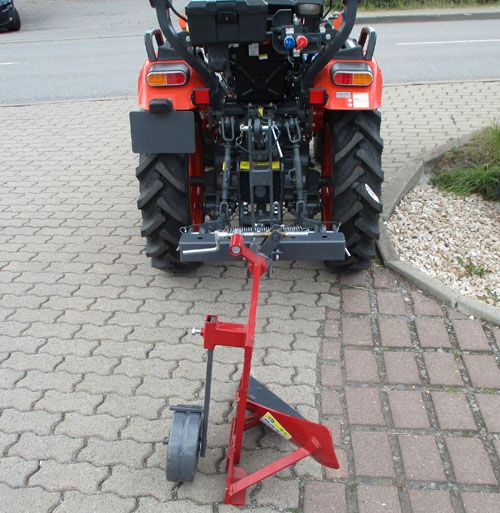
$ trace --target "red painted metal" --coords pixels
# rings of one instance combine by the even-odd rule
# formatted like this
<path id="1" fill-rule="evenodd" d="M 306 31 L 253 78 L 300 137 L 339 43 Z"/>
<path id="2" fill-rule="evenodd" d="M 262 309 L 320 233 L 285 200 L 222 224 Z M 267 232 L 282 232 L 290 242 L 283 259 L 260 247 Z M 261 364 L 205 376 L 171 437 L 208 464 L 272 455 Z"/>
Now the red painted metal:
<path id="1" fill-rule="evenodd" d="M 248 391 L 257 312 L 260 281 L 267 268 L 267 260 L 248 248 L 245 244 L 242 235 L 236 234 L 231 237 L 229 251 L 234 256 L 240 256 L 245 259 L 253 279 L 248 320 L 247 324 L 230 323 L 220 322 L 217 316 L 207 315 L 201 334 L 204 339 L 204 348 L 213 349 L 217 346 L 236 347 L 244 350 L 244 361 L 240 383 L 235 398 L 237 403 L 236 414 L 232 420 L 226 465 L 227 473 L 226 487 L 224 500 L 225 504 L 245 505 L 246 490 L 257 483 L 310 455 L 323 465 L 338 469 L 339 465 L 335 452 L 331 433 L 327 427 L 296 416 L 291 416 L 263 405 L 248 398 Z M 265 414 L 271 414 L 290 436 L 289 441 L 298 446 L 296 450 L 254 472 L 249 474 L 239 465 L 244 431 L 258 424 Z M 247 417 L 246 411 L 251 412 Z"/>
<path id="2" fill-rule="evenodd" d="M 382 73 L 376 61 L 362 61 L 370 67 L 373 75 L 373 82 L 368 86 L 361 87 L 357 86 L 340 86 L 333 83 L 331 76 L 331 68 L 336 63 L 346 63 L 353 62 L 358 63 L 361 61 L 341 60 L 331 60 L 318 74 L 312 88 L 324 88 L 328 96 L 327 101 L 324 108 L 328 110 L 373 110 L 380 107 L 382 100 Z"/>

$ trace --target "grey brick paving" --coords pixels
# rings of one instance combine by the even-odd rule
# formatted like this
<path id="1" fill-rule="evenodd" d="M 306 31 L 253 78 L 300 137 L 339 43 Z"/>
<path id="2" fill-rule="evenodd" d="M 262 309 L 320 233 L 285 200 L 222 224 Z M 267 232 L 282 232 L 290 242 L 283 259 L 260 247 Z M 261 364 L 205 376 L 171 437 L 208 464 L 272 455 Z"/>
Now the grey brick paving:
<path id="1" fill-rule="evenodd" d="M 87 416 L 72 412 L 66 414 L 63 421 L 56 427 L 56 433 L 64 434 L 71 437 L 87 437 L 94 436 L 110 440 L 116 439 L 120 430 L 126 425 L 126 418 L 118 418 L 105 414 Z"/>
<path id="2" fill-rule="evenodd" d="M 209 265 L 186 277 L 151 270 L 143 251 L 136 201 L 135 157 L 130 153 L 127 111 L 136 104 L 134 98 L 110 101 L 75 102 L 38 107 L 1 108 L 2 146 L 0 213 L 0 506 L 10 513 L 90 511 L 112 513 L 234 513 L 240 510 L 221 504 L 224 492 L 224 454 L 241 356 L 231 351 L 217 352 L 208 452 L 194 483 L 174 487 L 164 479 L 165 448 L 160 442 L 167 433 L 170 403 L 200 401 L 203 397 L 204 355 L 200 340 L 187 335 L 187 328 L 201 324 L 206 313 L 220 314 L 225 321 L 243 319 L 249 290 L 241 265 Z M 325 271 L 320 263 L 277 263 L 272 281 L 264 281 L 255 356 L 255 374 L 311 420 L 320 420 L 332 428 L 343 468 L 333 472 L 307 459 L 263 483 L 249 494 L 254 513 L 268 513 L 275 507 L 291 512 L 388 513 L 497 513 L 500 500 L 499 331 L 444 307 L 380 266 L 367 273 L 339 277 Z M 499 82 L 458 83 L 444 95 L 441 84 L 386 87 L 384 108 L 385 166 L 387 181 L 396 180 L 400 168 L 418 160 L 420 153 L 448 140 L 489 123 L 500 97 Z M 288 448 L 273 435 L 254 429 L 245 439 L 245 457 L 251 470 Z M 152 19 L 148 7 L 126 1 L 131 9 L 113 15 L 114 24 L 126 24 L 140 12 Z M 82 2 L 67 1 L 84 22 Z M 46 5 L 36 0 L 31 8 L 32 17 Z M 65 11 L 46 23 L 63 23 Z"/>
<path id="3" fill-rule="evenodd" d="M 151 444 L 139 443 L 132 440 L 108 441 L 90 438 L 85 447 L 78 455 L 78 461 L 86 461 L 96 466 L 106 466 L 122 464 L 132 468 L 141 468 L 148 456 L 151 456 L 153 450 Z"/>
<path id="4" fill-rule="evenodd" d="M 13 389 L 4 389 L 0 390 L 0 408 L 16 408 L 25 411 L 30 411 L 34 403 L 40 399 L 42 395 L 42 392 L 34 392 L 27 389 L 19 388 Z"/>
<path id="5" fill-rule="evenodd" d="M 49 492 L 40 487 L 12 488 L 6 485 L 0 483 L 0 496 L 2 499 L 2 507 L 7 511 L 11 513 L 47 513 L 52 510 L 59 503 L 61 498 L 59 493 Z"/>
<path id="6" fill-rule="evenodd" d="M 25 485 L 28 479 L 38 468 L 38 462 L 34 461 L 29 461 L 16 457 L 3 457 L 0 461 L 0 481 L 14 487 L 21 487 Z"/>
<path id="7" fill-rule="evenodd" d="M 35 409 L 45 410 L 53 413 L 62 412 L 77 412 L 89 415 L 95 411 L 96 406 L 103 401 L 103 396 L 96 394 L 91 394 L 84 392 L 76 392 L 64 393 L 54 390 L 50 390 L 45 393 L 43 398 L 37 402 Z"/>
<path id="8" fill-rule="evenodd" d="M 55 509 L 53 513 L 79 513 L 83 512 L 102 513 L 130 513 L 135 507 L 135 501 L 132 499 L 127 499 L 119 497 L 113 494 L 103 493 L 96 495 L 88 495 L 75 491 L 68 491 L 63 494 L 62 501 Z"/>
<path id="9" fill-rule="evenodd" d="M 77 453 L 84 446 L 84 439 L 72 438 L 62 435 L 39 436 L 35 433 L 27 432 L 21 435 L 15 444 L 11 445 L 8 454 L 20 456 L 26 460 L 54 460 L 61 463 L 73 461 Z"/>
<path id="10" fill-rule="evenodd" d="M 0 431 L 7 433 L 21 433 L 27 431 L 42 435 L 47 435 L 52 433 L 54 427 L 61 419 L 61 415 L 57 414 L 52 414 L 45 411 L 30 411 L 22 412 L 15 409 L 8 408 L 3 410 L 0 419 Z"/>
<path id="11" fill-rule="evenodd" d="M 165 473 L 161 469 L 153 468 L 148 469 L 146 468 L 136 470 L 122 465 L 117 465 L 113 467 L 112 475 L 103 483 L 102 487 L 103 491 L 110 492 L 123 497 L 132 497 L 148 495 L 160 500 L 164 500 L 170 495 L 170 491 L 174 484 L 165 481 Z"/>
<path id="12" fill-rule="evenodd" d="M 39 486 L 50 491 L 77 490 L 87 494 L 91 494 L 96 492 L 100 483 L 104 480 L 108 473 L 107 468 L 98 468 L 86 463 L 74 463 L 62 464 L 51 461 L 45 461 L 40 463 L 40 469 L 30 477 L 30 484 L 34 486 Z"/>
<path id="13" fill-rule="evenodd" d="M 83 375 L 77 374 L 71 374 L 64 372 L 42 372 L 34 370 L 25 372 L 21 379 L 18 381 L 17 386 L 26 388 L 34 391 L 41 390 L 49 390 L 53 389 L 62 392 L 71 392 L 76 384 L 81 381 Z"/>

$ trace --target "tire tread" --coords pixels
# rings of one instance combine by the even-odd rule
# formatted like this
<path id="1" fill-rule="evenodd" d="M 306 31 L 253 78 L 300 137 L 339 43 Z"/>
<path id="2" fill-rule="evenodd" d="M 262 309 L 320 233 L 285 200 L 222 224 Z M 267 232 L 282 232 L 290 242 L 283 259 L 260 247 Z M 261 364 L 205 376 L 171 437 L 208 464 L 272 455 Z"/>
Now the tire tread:
<path id="1" fill-rule="evenodd" d="M 152 267 L 165 270 L 172 269 L 176 271 L 187 271 L 197 267 L 197 264 L 181 262 L 177 250 L 180 237 L 180 231 L 182 227 L 190 224 L 191 220 L 189 200 L 188 173 L 188 156 L 181 154 L 163 154 L 161 155 L 141 155 L 136 171 L 140 186 L 140 193 L 137 204 L 142 214 L 143 222 L 141 228 L 141 235 L 146 237 L 146 255 L 151 258 Z"/>
<path id="2" fill-rule="evenodd" d="M 324 121 L 330 123 L 332 138 L 330 142 L 333 146 L 333 163 L 334 197 L 332 217 L 334 221 L 341 223 L 340 229 L 344 234 L 349 255 L 344 262 L 328 262 L 328 268 L 337 271 L 357 271 L 368 268 L 376 254 L 375 242 L 379 236 L 378 220 L 382 207 L 381 203 L 372 198 L 366 188 L 367 184 L 380 199 L 383 174 L 381 163 L 381 156 L 383 148 L 383 141 L 380 135 L 381 114 L 377 111 L 329 112 Z"/>

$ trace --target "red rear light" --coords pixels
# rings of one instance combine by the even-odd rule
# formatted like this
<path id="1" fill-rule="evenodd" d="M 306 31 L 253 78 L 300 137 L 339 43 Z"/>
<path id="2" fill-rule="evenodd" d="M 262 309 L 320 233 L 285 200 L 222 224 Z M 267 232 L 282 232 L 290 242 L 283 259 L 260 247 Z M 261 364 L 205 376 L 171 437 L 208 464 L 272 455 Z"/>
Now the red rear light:
<path id="1" fill-rule="evenodd" d="M 179 86 L 186 85 L 188 77 L 184 72 L 180 71 L 152 71 L 154 72 L 149 72 L 146 79 L 148 84 L 153 87 Z"/>
<path id="2" fill-rule="evenodd" d="M 352 74 L 348 73 L 347 73 L 338 72 L 334 74 L 332 78 L 335 84 L 340 85 L 351 85 L 352 83 Z"/>
<path id="3" fill-rule="evenodd" d="M 341 86 L 369 86 L 373 81 L 373 74 L 368 71 L 361 71 L 357 72 L 351 71 L 337 71 L 332 74 L 332 79 L 335 84 Z"/>
<path id="4" fill-rule="evenodd" d="M 200 89 L 195 89 L 193 93 L 193 103 L 196 105 L 209 105 L 210 103 L 210 90 L 208 89 L 198 88 Z"/>
<path id="5" fill-rule="evenodd" d="M 327 98 L 325 90 L 322 88 L 317 88 L 315 89 L 310 89 L 309 92 L 309 103 L 313 105 L 325 105 Z"/>
<path id="6" fill-rule="evenodd" d="M 185 63 L 179 62 L 155 64 L 149 69 L 146 77 L 146 81 L 149 86 L 156 87 L 176 87 L 185 85 L 189 79 L 189 68 Z"/>

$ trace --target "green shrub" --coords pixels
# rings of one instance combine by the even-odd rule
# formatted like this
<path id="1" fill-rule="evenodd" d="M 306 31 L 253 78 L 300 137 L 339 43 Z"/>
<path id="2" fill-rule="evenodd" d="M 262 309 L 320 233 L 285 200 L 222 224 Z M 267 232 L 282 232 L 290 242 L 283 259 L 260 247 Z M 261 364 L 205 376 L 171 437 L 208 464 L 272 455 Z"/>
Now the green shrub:
<path id="1" fill-rule="evenodd" d="M 475 193 L 479 194 L 490 201 L 496 199 L 496 192 L 497 186 L 500 180 L 500 167 L 491 167 L 489 168 L 485 166 L 458 170 L 447 170 L 443 171 L 431 179 L 431 183 L 439 189 L 448 191 L 460 195 L 465 195 Z"/>
<path id="2" fill-rule="evenodd" d="M 431 179 L 431 184 L 440 189 L 462 195 L 476 193 L 489 200 L 496 199 L 498 185 L 500 181 L 500 127 L 496 125 L 483 130 L 474 136 L 468 144 L 445 153 L 436 164 L 436 173 Z"/>

